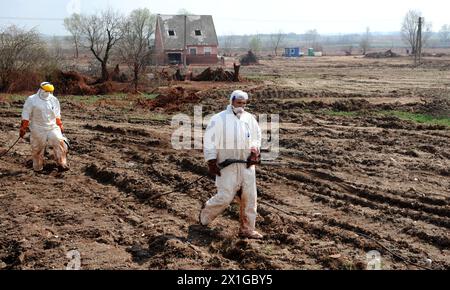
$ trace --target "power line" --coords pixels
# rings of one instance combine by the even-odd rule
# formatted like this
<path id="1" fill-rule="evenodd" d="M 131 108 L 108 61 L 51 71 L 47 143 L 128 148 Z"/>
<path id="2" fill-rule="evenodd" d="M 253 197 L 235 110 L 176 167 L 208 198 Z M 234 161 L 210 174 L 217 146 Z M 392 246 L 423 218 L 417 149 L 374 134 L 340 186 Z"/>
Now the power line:
<path id="1" fill-rule="evenodd" d="M 231 18 L 215 17 L 215 19 L 225 21 L 249 22 L 267 22 L 271 23 L 275 22 L 284 23 L 325 23 L 323 22 L 330 23 L 358 23 L 362 21 L 359 19 L 352 20 L 350 19 L 338 19 L 322 20 L 324 19 L 316 20 L 286 19 L 268 19 L 236 18 Z M 399 19 L 369 19 L 368 22 L 386 23 L 399 22 Z"/>
<path id="2" fill-rule="evenodd" d="M 33 21 L 64 21 L 64 18 L 45 18 L 27 17 L 1 17 L 0 15 L 0 20 L 16 20 Z"/>

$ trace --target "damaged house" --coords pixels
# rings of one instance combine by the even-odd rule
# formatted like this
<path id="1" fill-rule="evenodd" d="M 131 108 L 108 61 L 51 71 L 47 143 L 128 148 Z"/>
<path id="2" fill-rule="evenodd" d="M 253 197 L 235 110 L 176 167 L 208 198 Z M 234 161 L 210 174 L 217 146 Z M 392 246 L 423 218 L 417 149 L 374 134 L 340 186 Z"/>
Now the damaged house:
<path id="1" fill-rule="evenodd" d="M 158 65 L 173 64 L 183 64 L 187 65 L 194 64 L 216 64 L 218 60 L 217 58 L 218 50 L 218 40 L 212 16 L 210 15 L 162 15 L 158 14 L 157 18 L 154 49 L 155 49 L 155 60 Z"/>

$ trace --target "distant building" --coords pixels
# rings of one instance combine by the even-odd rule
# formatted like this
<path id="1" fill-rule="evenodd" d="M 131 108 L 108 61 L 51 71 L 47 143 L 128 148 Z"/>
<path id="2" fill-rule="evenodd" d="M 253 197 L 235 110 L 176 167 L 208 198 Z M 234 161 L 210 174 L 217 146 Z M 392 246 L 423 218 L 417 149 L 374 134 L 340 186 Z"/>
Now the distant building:
<path id="1" fill-rule="evenodd" d="M 285 54 L 284 52 L 283 56 L 288 57 L 299 57 L 303 55 L 301 52 L 299 47 L 296 47 L 292 48 L 285 48 Z"/>
<path id="2" fill-rule="evenodd" d="M 212 16 L 208 15 L 157 15 L 157 19 L 155 35 L 155 58 L 156 63 L 161 65 L 168 64 L 216 64 L 218 61 L 218 40 Z"/>

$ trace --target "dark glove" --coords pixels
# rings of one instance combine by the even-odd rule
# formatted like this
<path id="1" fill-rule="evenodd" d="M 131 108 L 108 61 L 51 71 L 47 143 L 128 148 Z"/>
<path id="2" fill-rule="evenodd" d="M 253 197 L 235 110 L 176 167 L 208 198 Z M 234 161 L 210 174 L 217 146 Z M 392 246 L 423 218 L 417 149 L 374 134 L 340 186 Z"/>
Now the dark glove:
<path id="1" fill-rule="evenodd" d="M 247 168 L 249 168 L 254 165 L 260 164 L 260 155 L 258 150 L 256 149 L 252 149 L 251 151 L 251 155 L 248 157 L 247 162 Z"/>
<path id="2" fill-rule="evenodd" d="M 26 133 L 29 126 L 29 121 L 27 120 L 22 120 L 20 130 L 19 136 L 22 138 L 24 137 Z"/>
<path id="3" fill-rule="evenodd" d="M 215 159 L 208 161 L 208 166 L 209 174 L 212 176 L 221 176 L 220 169 L 217 164 L 217 160 Z"/>

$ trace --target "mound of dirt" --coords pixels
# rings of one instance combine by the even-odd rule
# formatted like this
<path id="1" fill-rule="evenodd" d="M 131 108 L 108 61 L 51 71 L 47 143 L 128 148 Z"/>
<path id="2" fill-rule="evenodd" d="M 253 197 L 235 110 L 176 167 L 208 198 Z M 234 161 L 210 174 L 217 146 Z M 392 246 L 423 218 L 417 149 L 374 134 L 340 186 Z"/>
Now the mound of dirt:
<path id="1" fill-rule="evenodd" d="M 418 111 L 422 113 L 428 114 L 437 117 L 445 117 L 449 118 L 450 116 L 450 98 L 438 98 L 434 99 L 430 100 L 432 101 L 427 101 L 423 104 L 419 105 Z"/>
<path id="2" fill-rule="evenodd" d="M 154 100 L 138 100 L 137 105 L 139 107 L 146 108 L 151 110 L 157 108 L 161 108 L 165 111 L 177 111 L 181 109 L 186 104 L 199 102 L 200 98 L 196 91 L 192 91 L 186 90 L 182 87 L 170 88 L 167 92 L 158 95 Z"/>
<path id="3" fill-rule="evenodd" d="M 350 100 L 345 100 L 334 102 L 332 105 L 332 109 L 335 111 L 345 111 L 347 112 L 356 111 L 369 109 L 371 105 L 367 100 L 363 99 L 348 99 Z"/>
<path id="4" fill-rule="evenodd" d="M 101 83 L 97 83 L 91 78 L 74 71 L 62 72 L 64 71 L 56 71 L 51 77 L 50 81 L 54 84 L 58 94 L 69 95 L 104 95 L 116 92 L 125 92 L 124 85 L 117 82 L 109 81 Z"/>
<path id="5" fill-rule="evenodd" d="M 62 94 L 81 95 L 91 95 L 96 93 L 95 89 L 91 87 L 88 83 L 94 82 L 90 78 L 86 77 L 75 71 L 64 72 L 62 71 L 56 71 L 52 76 L 50 80 L 55 86 L 57 89 L 58 93 Z"/>
<path id="6" fill-rule="evenodd" d="M 395 53 L 391 50 L 388 50 L 384 52 L 378 52 L 368 53 L 364 56 L 367 58 L 388 58 L 399 57 L 399 55 Z"/>
<path id="7" fill-rule="evenodd" d="M 240 63 L 243 65 L 247 65 L 258 64 L 259 62 L 258 57 L 250 50 L 249 49 L 248 53 L 240 58 Z"/>
<path id="8" fill-rule="evenodd" d="M 9 81 L 3 86 L 5 87 L 0 87 L 0 91 L 1 90 L 8 93 L 13 93 L 28 92 L 32 91 L 35 92 L 40 82 L 42 82 L 43 77 L 39 73 L 26 71 L 24 72 L 14 72 L 10 73 L 9 77 Z"/>
<path id="9" fill-rule="evenodd" d="M 192 79 L 194 81 L 211 81 L 232 82 L 239 82 L 240 78 L 239 77 L 239 73 L 240 65 L 238 65 L 234 64 L 234 73 L 229 71 L 225 71 L 224 69 L 220 67 L 213 71 L 210 67 L 205 70 L 200 74 Z"/>

